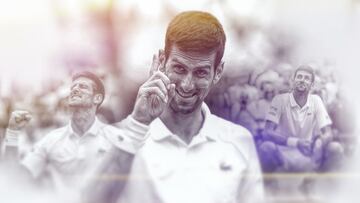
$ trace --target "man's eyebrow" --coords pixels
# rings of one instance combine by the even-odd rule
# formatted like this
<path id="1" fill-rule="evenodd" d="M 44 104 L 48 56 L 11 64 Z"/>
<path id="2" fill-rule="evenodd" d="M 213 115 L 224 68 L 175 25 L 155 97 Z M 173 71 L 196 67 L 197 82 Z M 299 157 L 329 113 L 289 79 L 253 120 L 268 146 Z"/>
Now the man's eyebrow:
<path id="1" fill-rule="evenodd" d="M 186 65 L 178 59 L 177 58 L 173 58 L 172 61 L 173 62 L 178 63 L 184 66 Z"/>
<path id="2" fill-rule="evenodd" d="M 72 87 L 76 85 L 83 85 L 87 86 L 87 84 L 83 82 L 77 82 L 75 83 L 74 83 L 70 86 Z"/>
<path id="3" fill-rule="evenodd" d="M 200 65 L 195 68 L 198 68 L 211 69 L 211 65 L 207 64 L 200 64 Z M 179 59 L 175 58 L 174 59 L 173 57 L 172 62 L 178 63 L 184 66 L 186 66 L 186 64 L 185 63 L 180 61 Z"/>
<path id="4" fill-rule="evenodd" d="M 200 69 L 211 69 L 211 66 L 206 64 L 207 65 L 201 65 L 196 68 Z"/>

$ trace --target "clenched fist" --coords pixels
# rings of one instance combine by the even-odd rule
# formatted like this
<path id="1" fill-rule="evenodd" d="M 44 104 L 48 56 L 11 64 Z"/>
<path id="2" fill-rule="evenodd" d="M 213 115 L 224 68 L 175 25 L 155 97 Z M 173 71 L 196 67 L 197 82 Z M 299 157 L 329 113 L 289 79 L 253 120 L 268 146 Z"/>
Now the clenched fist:
<path id="1" fill-rule="evenodd" d="M 23 110 L 16 110 L 12 112 L 9 121 L 9 129 L 14 130 L 22 130 L 29 122 L 32 118 L 31 114 L 27 111 Z"/>

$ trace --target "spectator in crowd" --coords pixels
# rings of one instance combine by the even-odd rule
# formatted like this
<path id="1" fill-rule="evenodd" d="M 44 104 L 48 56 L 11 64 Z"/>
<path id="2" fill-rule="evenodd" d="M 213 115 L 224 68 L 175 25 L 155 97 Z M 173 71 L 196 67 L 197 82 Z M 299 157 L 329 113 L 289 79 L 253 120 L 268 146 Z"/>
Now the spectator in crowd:
<path id="1" fill-rule="evenodd" d="M 277 93 L 276 90 L 276 86 L 274 82 L 270 81 L 263 81 L 260 86 L 260 90 L 262 94 L 261 98 L 250 103 L 248 107 L 248 111 L 251 115 L 251 116 L 254 120 L 255 121 L 253 126 L 251 126 L 251 131 L 256 140 L 257 140 L 261 141 L 263 136 L 263 132 L 265 128 L 266 113 L 267 113 L 270 106 L 272 100 Z"/>
<path id="2" fill-rule="evenodd" d="M 249 103 L 250 103 L 258 98 L 258 91 L 255 87 L 248 84 L 242 84 L 236 83 L 228 88 L 227 92 L 224 94 L 226 94 L 230 109 L 230 120 L 245 127 L 249 129 L 249 128 L 252 124 L 253 119 L 251 115 L 249 113 L 247 109 Z"/>
<path id="3" fill-rule="evenodd" d="M 357 143 L 358 139 L 355 134 L 356 128 L 356 118 L 354 108 L 355 105 L 345 96 L 343 92 L 338 92 L 335 99 L 333 101 L 329 106 L 329 114 L 333 122 L 333 131 L 334 139 L 340 142 L 344 148 L 345 154 L 349 156 L 353 155 L 356 148 Z"/>
<path id="4" fill-rule="evenodd" d="M 291 65 L 286 63 L 282 63 L 274 67 L 274 70 L 278 73 L 280 77 L 278 83 L 279 81 L 279 92 L 280 94 L 285 93 L 287 93 L 291 91 L 291 84 L 292 74 L 294 70 L 294 67 Z"/>

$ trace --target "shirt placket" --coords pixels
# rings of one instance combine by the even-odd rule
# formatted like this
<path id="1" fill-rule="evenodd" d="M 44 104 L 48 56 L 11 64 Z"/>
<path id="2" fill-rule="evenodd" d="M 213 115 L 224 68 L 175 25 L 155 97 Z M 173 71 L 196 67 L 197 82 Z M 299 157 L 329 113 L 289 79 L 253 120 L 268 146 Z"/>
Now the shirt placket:
<path id="1" fill-rule="evenodd" d="M 174 139 L 175 143 L 176 141 L 177 152 L 178 150 L 179 163 L 180 167 L 185 167 L 187 163 L 186 158 L 187 160 L 187 155 L 188 147 L 182 140 L 178 139 Z"/>
<path id="2" fill-rule="evenodd" d="M 301 108 L 299 106 L 295 106 L 294 108 L 294 112 L 292 113 L 293 119 L 296 122 L 293 124 L 294 129 L 295 137 L 299 137 L 299 133 L 301 129 L 299 124 L 300 122 L 300 118 Z"/>
<path id="3" fill-rule="evenodd" d="M 80 137 L 80 138 L 76 140 L 77 152 L 76 156 L 78 160 L 84 160 L 86 156 L 85 151 L 85 147 L 84 145 L 85 141 L 85 137 Z M 85 136 L 87 135 L 82 135 Z"/>
<path id="4" fill-rule="evenodd" d="M 191 175 L 192 174 L 191 167 L 191 161 L 188 159 L 191 158 L 191 149 L 192 149 L 191 145 L 181 145 L 182 150 L 181 151 L 182 158 L 181 167 L 181 172 L 180 177 L 179 175 L 180 180 L 179 184 L 184 185 L 194 184 L 194 182 L 196 182 Z M 182 193 L 183 191 L 183 196 L 186 197 L 186 194 L 189 194 L 188 188 L 186 187 L 184 187 Z"/>

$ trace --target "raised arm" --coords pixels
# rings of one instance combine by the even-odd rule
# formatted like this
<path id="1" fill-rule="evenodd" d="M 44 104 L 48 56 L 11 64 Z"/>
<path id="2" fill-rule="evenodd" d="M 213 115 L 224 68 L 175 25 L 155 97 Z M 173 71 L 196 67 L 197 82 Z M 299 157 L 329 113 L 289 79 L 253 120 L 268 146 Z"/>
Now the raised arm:
<path id="1" fill-rule="evenodd" d="M 11 113 L 11 114 L 8 127 L 6 130 L 5 137 L 3 144 L 1 148 L 2 152 L 2 158 L 8 161 L 13 160 L 18 160 L 19 156 L 19 136 L 22 134 L 25 127 L 30 121 L 32 117 L 30 113 L 28 111 L 20 110 L 16 110 Z"/>
<path id="2" fill-rule="evenodd" d="M 175 87 L 163 72 L 159 71 L 163 65 L 163 52 L 160 50 L 158 55 L 154 55 L 152 67 L 150 73 L 150 77 L 139 89 L 133 112 L 126 120 L 116 125 L 122 129 L 124 138 L 129 141 L 125 142 L 121 139 L 107 155 L 97 171 L 95 177 L 86 188 L 84 191 L 84 195 L 85 202 L 116 202 L 124 186 L 129 175 L 133 160 L 136 152 L 144 143 L 147 137 L 148 125 L 162 113 L 168 102 L 174 96 Z"/>

